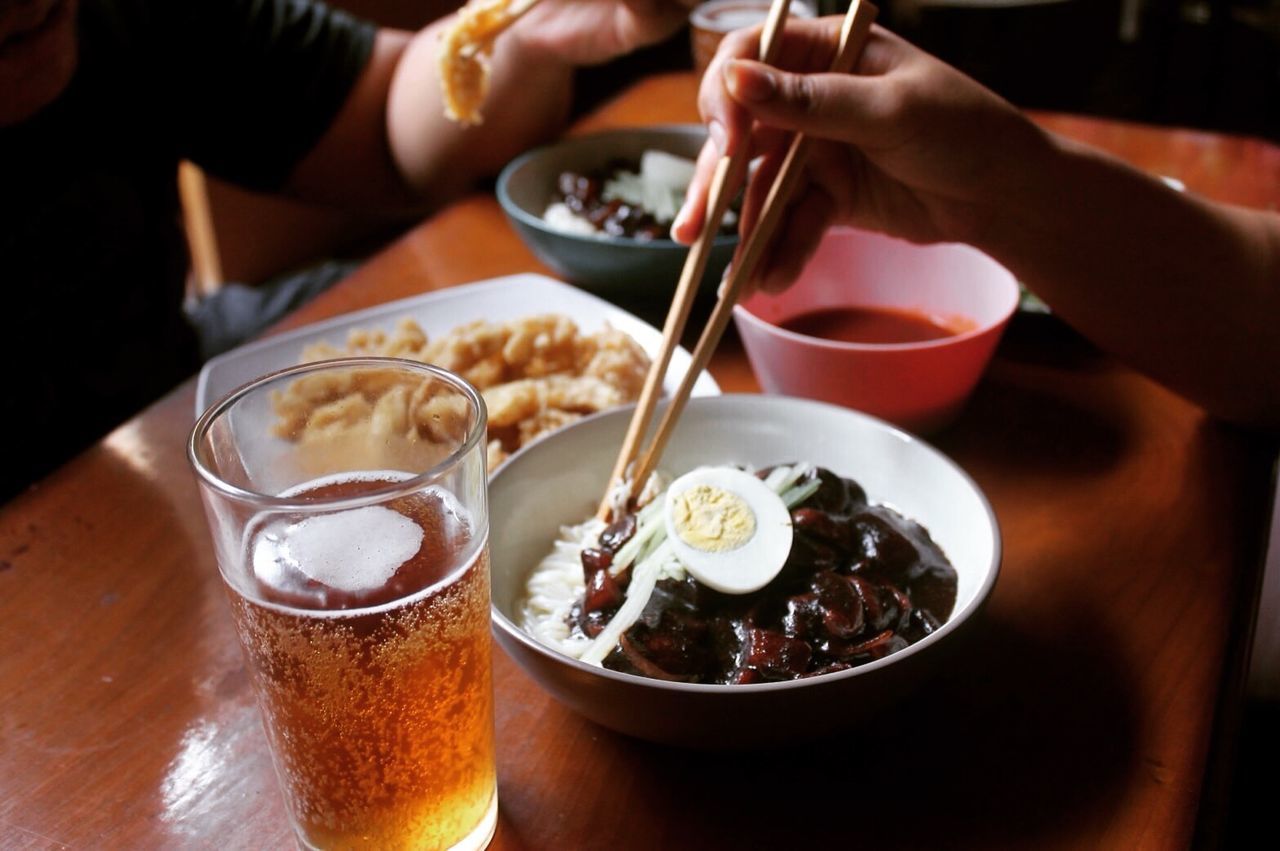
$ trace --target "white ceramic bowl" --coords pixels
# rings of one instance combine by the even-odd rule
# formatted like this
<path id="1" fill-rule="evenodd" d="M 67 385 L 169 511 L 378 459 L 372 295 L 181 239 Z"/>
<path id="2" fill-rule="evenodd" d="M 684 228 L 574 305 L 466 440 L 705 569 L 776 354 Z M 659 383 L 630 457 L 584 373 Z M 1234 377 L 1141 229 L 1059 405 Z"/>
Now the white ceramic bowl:
<path id="1" fill-rule="evenodd" d="M 761 466 L 805 460 L 860 482 L 872 503 L 886 503 L 924 525 L 958 571 L 958 591 L 953 615 L 939 630 L 903 650 L 857 668 L 791 682 L 733 686 L 672 683 L 614 672 L 582 663 L 539 643 L 517 626 L 517 612 L 528 573 L 548 551 L 560 525 L 578 523 L 594 511 L 631 415 L 627 408 L 588 418 L 529 446 L 511 458 L 489 483 L 495 637 L 508 654 L 555 698 L 597 723 L 624 733 L 659 742 L 708 748 L 750 748 L 809 738 L 860 722 L 920 684 L 939 654 L 986 600 L 996 579 L 1001 553 L 999 529 L 990 505 L 977 485 L 954 463 L 923 441 L 870 416 L 822 402 L 775 396 L 729 395 L 691 400 L 663 457 L 662 468 L 676 474 L 707 463 L 740 463 Z"/>

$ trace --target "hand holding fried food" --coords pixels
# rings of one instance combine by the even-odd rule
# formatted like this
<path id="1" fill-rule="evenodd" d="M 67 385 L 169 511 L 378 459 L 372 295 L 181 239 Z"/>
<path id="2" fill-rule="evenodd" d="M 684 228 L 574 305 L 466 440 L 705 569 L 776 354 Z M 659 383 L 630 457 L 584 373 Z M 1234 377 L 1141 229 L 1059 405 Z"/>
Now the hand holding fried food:
<path id="1" fill-rule="evenodd" d="M 670 36 L 684 21 L 697 0 L 472 0 L 460 10 L 453 23 L 442 32 L 438 58 L 440 79 L 445 101 L 445 116 L 465 126 L 482 124 L 481 109 L 489 89 L 489 63 L 499 36 L 523 19 L 519 37 L 540 56 L 578 66 L 598 65 Z"/>
<path id="2" fill-rule="evenodd" d="M 445 102 L 445 115 L 465 126 L 481 124 L 483 119 L 480 110 L 488 90 L 489 76 L 488 59 L 492 54 L 497 37 L 540 0 L 471 0 L 458 14 L 452 25 L 442 33 L 439 57 L 439 71 Z"/>

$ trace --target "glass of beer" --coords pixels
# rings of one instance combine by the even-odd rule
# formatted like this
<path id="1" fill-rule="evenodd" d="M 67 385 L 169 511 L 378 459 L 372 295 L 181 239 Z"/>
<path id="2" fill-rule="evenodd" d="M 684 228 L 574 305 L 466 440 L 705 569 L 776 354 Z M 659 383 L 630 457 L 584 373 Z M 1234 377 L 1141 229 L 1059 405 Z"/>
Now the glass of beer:
<path id="1" fill-rule="evenodd" d="M 473 849 L 486 847 L 495 829 L 497 810 L 491 663 L 484 402 L 473 387 L 445 370 L 403 359 L 357 358 L 311 363 L 268 375 L 230 394 L 199 418 L 188 444 L 240 640 L 254 681 L 274 762 L 298 839 L 306 848 Z"/>

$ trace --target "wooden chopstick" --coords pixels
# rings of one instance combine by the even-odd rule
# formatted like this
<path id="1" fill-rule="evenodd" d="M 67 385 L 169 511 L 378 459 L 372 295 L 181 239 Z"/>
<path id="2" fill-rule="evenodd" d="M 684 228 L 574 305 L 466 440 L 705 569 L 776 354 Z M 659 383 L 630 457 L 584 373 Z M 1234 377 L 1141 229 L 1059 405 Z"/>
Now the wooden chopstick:
<path id="1" fill-rule="evenodd" d="M 729 204 L 743 183 L 749 159 L 749 145 L 743 144 L 730 156 L 721 157 L 716 167 L 709 192 L 708 209 L 700 232 L 687 255 L 664 325 L 660 348 L 652 363 L 597 513 L 602 521 L 610 514 L 610 496 L 616 483 L 623 479 L 635 458 L 652 419 L 672 355 L 682 335 L 709 258 L 711 248 Z M 772 63 L 776 56 L 779 35 L 788 13 L 790 0 L 774 0 L 764 26 L 758 55 L 761 62 Z"/>
<path id="2" fill-rule="evenodd" d="M 758 220 L 721 288 L 717 302 L 692 356 L 692 362 L 677 391 L 671 400 L 644 455 L 637 461 L 632 472 L 631 499 L 637 495 L 652 472 L 689 397 L 693 384 L 706 366 L 726 327 L 741 289 L 754 275 L 759 262 L 775 231 L 803 171 L 810 141 L 799 132 L 793 139 L 778 174 L 767 195 Z M 839 46 L 830 68 L 833 73 L 847 73 L 853 68 L 865 45 L 878 9 L 866 0 L 853 0 L 842 24 Z"/>

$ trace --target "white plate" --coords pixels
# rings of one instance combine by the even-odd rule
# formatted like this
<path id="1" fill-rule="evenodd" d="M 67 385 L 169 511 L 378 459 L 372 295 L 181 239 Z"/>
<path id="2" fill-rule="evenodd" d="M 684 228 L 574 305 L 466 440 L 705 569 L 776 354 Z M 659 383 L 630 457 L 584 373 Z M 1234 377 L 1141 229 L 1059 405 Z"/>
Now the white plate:
<path id="1" fill-rule="evenodd" d="M 521 274 L 464 285 L 388 303 L 307 326 L 237 348 L 207 361 L 199 376 L 196 398 L 197 416 L 227 393 L 265 374 L 297 364 L 306 345 L 323 341 L 342 347 L 351 328 L 392 330 L 401 317 L 412 317 L 431 338 L 443 334 L 465 323 L 481 319 L 499 321 L 546 313 L 562 314 L 574 320 L 583 332 L 592 333 L 607 324 L 630 335 L 652 358 L 661 343 L 661 332 L 635 316 L 595 296 L 558 281 L 537 274 Z M 688 369 L 692 358 L 684 348 L 678 348 L 673 354 L 663 383 L 666 394 L 673 392 Z M 705 370 L 692 388 L 692 396 L 719 396 L 720 388 Z"/>

